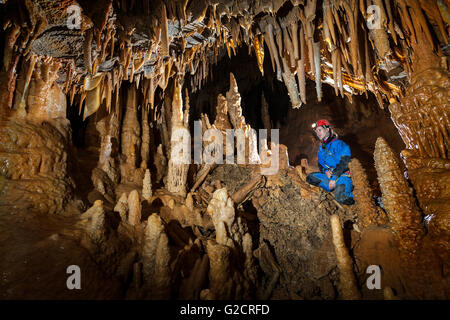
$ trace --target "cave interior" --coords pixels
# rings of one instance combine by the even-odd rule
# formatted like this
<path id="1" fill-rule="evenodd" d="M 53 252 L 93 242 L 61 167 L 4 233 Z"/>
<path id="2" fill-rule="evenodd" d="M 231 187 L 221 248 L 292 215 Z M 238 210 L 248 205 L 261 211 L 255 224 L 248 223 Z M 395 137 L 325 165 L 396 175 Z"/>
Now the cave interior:
<path id="1" fill-rule="evenodd" d="M 450 87 L 449 68 L 450 0 L 3 0 L 0 6 L 2 28 L 0 36 L 0 164 L 0 299 L 21 299 L 340 300 L 450 299 L 450 123 L 449 119 Z M 336 201 L 333 194 L 306 182 L 307 174 L 319 171 L 317 153 L 321 144 L 310 125 L 320 119 L 328 119 L 337 135 L 351 148 L 350 170 L 355 204 L 346 206 Z M 225 138 L 229 132 L 242 132 L 243 161 L 239 161 L 238 147 Z M 82 280 L 69 275 L 79 272 Z M 185 161 L 180 161 L 181 144 Z"/>

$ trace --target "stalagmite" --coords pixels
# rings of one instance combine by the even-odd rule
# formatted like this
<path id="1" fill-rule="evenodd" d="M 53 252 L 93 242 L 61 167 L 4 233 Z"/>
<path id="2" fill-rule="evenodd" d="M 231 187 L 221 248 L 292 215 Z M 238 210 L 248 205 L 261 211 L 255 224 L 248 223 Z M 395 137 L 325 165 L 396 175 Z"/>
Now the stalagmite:
<path id="1" fill-rule="evenodd" d="M 263 124 L 265 129 L 270 130 L 271 128 L 271 122 L 270 118 L 269 107 L 264 95 L 264 92 L 262 92 L 261 97 L 262 112 L 261 115 Z"/>
<path id="2" fill-rule="evenodd" d="M 404 178 L 393 152 L 384 139 L 380 137 L 377 140 L 374 153 L 375 165 L 378 174 L 378 178 L 383 196 L 382 197 L 383 204 L 388 214 L 389 220 L 394 231 L 399 239 L 399 245 L 405 254 L 414 256 L 418 248 L 419 242 L 424 233 L 421 224 L 421 215 L 415 203 L 412 192 Z"/>
<path id="3" fill-rule="evenodd" d="M 127 97 L 126 109 L 122 127 L 121 142 L 122 154 L 126 157 L 125 161 L 121 165 L 121 175 L 123 183 L 130 182 L 142 183 L 142 176 L 138 179 L 135 177 L 140 146 L 140 125 L 137 117 L 137 113 L 136 90 L 132 85 L 128 90 Z"/>
<path id="4" fill-rule="evenodd" d="M 99 244 L 104 241 L 105 233 L 105 213 L 103 208 L 103 204 L 101 200 L 97 200 L 92 207 L 80 216 L 81 222 L 87 223 L 86 230 L 91 241 L 95 244 Z"/>
<path id="5" fill-rule="evenodd" d="M 150 201 L 152 197 L 152 189 L 151 178 L 151 174 L 149 169 L 146 169 L 144 178 L 143 185 L 142 196 L 145 200 Z"/>
<path id="6" fill-rule="evenodd" d="M 207 212 L 211 217 L 217 232 L 216 237 L 217 243 L 224 245 L 232 246 L 232 241 L 230 244 L 228 233 L 231 233 L 233 222 L 234 224 L 235 214 L 234 205 L 232 199 L 228 195 L 226 189 L 219 189 L 213 193 L 213 198 L 207 208 Z"/>
<path id="7" fill-rule="evenodd" d="M 153 299 L 168 299 L 170 296 L 170 269 L 169 264 L 170 260 L 170 256 L 168 240 L 162 220 L 158 215 L 154 213 L 148 218 L 144 233 L 144 245 L 142 251 L 142 255 L 144 287 L 148 289 L 148 298 Z"/>
<path id="8" fill-rule="evenodd" d="M 349 165 L 352 177 L 354 188 L 353 192 L 358 210 L 358 225 L 363 228 L 366 228 L 371 225 L 375 225 L 385 223 L 387 223 L 386 218 L 383 213 L 380 212 L 381 217 L 377 212 L 377 209 L 374 203 L 372 198 L 373 196 L 366 173 L 364 169 L 358 159 L 352 159 Z"/>
<path id="9" fill-rule="evenodd" d="M 138 226 L 140 224 L 141 218 L 141 213 L 142 209 L 139 194 L 136 189 L 130 192 L 130 193 L 127 200 L 128 206 L 128 223 L 134 226 Z"/>
<path id="10" fill-rule="evenodd" d="M 167 184 L 167 189 L 171 192 L 182 195 L 186 195 L 186 184 L 188 169 L 187 159 L 184 159 L 184 156 L 179 154 L 187 147 L 190 148 L 190 145 L 186 145 L 184 142 L 184 135 L 181 135 L 182 132 L 187 132 L 187 130 L 184 126 L 183 115 L 183 103 L 181 91 L 181 85 L 175 84 L 175 85 L 172 103 L 172 113 L 171 122 L 172 126 L 171 131 L 171 139 L 176 139 L 171 141 L 171 154 L 168 165 Z M 178 154 L 172 152 L 174 149 Z M 182 145 L 182 150 L 178 147 Z M 177 148 L 174 148 L 177 142 Z M 181 138 L 183 142 L 180 141 Z"/>
<path id="11" fill-rule="evenodd" d="M 226 96 L 227 102 L 228 112 L 232 126 L 236 129 L 242 128 L 245 124 L 245 120 L 242 116 L 242 110 L 240 105 L 241 101 L 241 97 L 238 88 L 236 80 L 233 74 L 230 72 L 230 89 L 227 91 Z"/>
<path id="12" fill-rule="evenodd" d="M 353 272 L 353 262 L 351 258 L 345 245 L 343 233 L 341 226 L 341 222 L 338 215 L 334 214 L 330 218 L 331 227 L 333 236 L 333 244 L 334 244 L 337 262 L 340 274 L 339 283 L 339 292 L 342 299 L 347 300 L 356 300 L 361 298 L 361 295 L 358 289 L 356 280 L 355 276 Z"/>
<path id="13" fill-rule="evenodd" d="M 251 235 L 247 232 L 244 236 L 242 241 L 242 245 L 243 251 L 245 255 L 245 269 L 244 273 L 249 280 L 253 283 L 257 283 L 258 279 L 257 278 L 258 274 L 256 266 L 254 262 L 253 253 L 253 241 Z"/>
<path id="14" fill-rule="evenodd" d="M 163 153 L 162 144 L 158 144 L 157 151 L 154 158 L 154 164 L 156 168 L 156 182 L 159 183 L 165 174 L 167 166 L 167 160 Z"/>
<path id="15" fill-rule="evenodd" d="M 209 295 L 212 296 L 212 299 L 229 299 L 234 296 L 234 286 L 233 282 L 231 278 L 231 266 L 230 264 L 231 252 L 230 248 L 224 245 L 215 244 L 210 240 L 208 240 L 207 245 L 207 251 L 210 263 L 209 272 L 210 291 Z"/>
<path id="16" fill-rule="evenodd" d="M 118 212 L 120 217 L 123 222 L 127 221 L 128 211 L 128 198 L 126 193 L 122 193 L 114 209 L 115 212 Z"/>
<path id="17" fill-rule="evenodd" d="M 141 160 L 146 164 L 148 164 L 150 159 L 149 160 L 150 150 L 150 130 L 148 116 L 148 112 L 146 107 L 142 107 L 142 123 L 142 127 L 141 148 Z"/>

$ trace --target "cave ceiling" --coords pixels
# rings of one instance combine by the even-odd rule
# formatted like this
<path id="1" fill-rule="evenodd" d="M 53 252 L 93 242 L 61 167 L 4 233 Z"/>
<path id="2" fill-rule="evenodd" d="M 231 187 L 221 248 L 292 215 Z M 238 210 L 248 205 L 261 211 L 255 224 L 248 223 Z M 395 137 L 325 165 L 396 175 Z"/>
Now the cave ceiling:
<path id="1" fill-rule="evenodd" d="M 101 101 L 118 89 L 123 81 L 136 82 L 137 87 L 147 78 L 142 88 L 144 95 L 158 86 L 165 90 L 170 78 L 189 84 L 192 92 L 200 88 L 207 78 L 213 64 L 224 57 L 235 55 L 238 48 L 247 45 L 262 73 L 271 71 L 263 68 L 264 55 L 268 56 L 277 79 L 285 83 L 293 107 L 297 108 L 306 102 L 305 79 L 315 80 L 317 99 L 322 100 L 322 83 L 333 85 L 336 95 L 350 96 L 371 92 L 375 94 L 380 106 L 400 100 L 410 82 L 415 56 L 427 56 L 422 53 L 425 47 L 445 63 L 448 40 L 445 25 L 449 18 L 446 1 L 392 0 L 291 0 L 256 0 L 234 1 L 201 0 L 133 1 L 105 0 L 93 1 L 5 0 L 3 28 L 6 32 L 4 59 L 5 68 L 14 66 L 14 56 L 25 55 L 28 61 L 39 59 L 56 60 L 59 64 L 57 81 L 72 98 L 76 95 L 82 96 L 99 85 Z M 145 101 L 153 107 L 153 98 L 151 93 Z M 95 109 L 100 103 L 89 104 Z"/>

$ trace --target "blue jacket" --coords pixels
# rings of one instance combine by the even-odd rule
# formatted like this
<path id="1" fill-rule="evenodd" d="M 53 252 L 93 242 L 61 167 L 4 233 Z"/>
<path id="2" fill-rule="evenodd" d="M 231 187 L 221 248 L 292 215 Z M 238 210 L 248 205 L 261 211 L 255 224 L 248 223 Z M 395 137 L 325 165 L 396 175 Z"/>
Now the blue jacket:
<path id="1" fill-rule="evenodd" d="M 335 180 L 339 178 L 342 174 L 349 175 L 348 164 L 351 158 L 351 154 L 349 146 L 344 142 L 335 137 L 326 143 L 322 143 L 320 147 L 319 146 L 318 157 L 319 168 L 323 174 L 330 170 L 331 170 L 333 174 L 331 180 Z"/>

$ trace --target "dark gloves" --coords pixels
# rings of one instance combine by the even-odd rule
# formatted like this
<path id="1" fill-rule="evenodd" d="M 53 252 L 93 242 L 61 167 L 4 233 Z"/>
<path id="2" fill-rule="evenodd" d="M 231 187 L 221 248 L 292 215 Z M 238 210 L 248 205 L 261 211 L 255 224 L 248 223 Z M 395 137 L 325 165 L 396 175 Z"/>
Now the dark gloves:
<path id="1" fill-rule="evenodd" d="M 348 165 L 351 160 L 351 157 L 349 156 L 344 156 L 342 157 L 341 157 L 340 161 L 336 167 L 333 172 L 333 174 L 336 178 L 336 179 L 340 177 L 345 171 L 349 170 Z"/>

